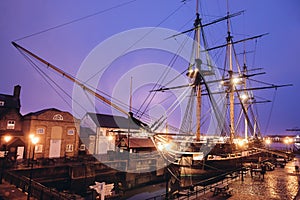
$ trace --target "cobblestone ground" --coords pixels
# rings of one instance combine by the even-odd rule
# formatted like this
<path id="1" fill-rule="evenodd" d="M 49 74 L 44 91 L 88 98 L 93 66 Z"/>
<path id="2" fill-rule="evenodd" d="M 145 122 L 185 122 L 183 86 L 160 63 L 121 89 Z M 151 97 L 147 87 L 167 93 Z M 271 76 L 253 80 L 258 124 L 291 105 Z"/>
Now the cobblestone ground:
<path id="1" fill-rule="evenodd" d="M 260 199 L 264 200 L 269 199 L 291 200 L 295 198 L 299 189 L 298 176 L 295 172 L 294 161 L 290 161 L 284 168 L 277 168 L 273 171 L 268 171 L 263 180 L 256 177 L 252 179 L 250 175 L 246 176 L 244 183 L 240 180 L 232 183 L 232 187 L 234 188 L 234 192 L 233 196 L 229 199 L 233 200 L 238 199 L 248 200 L 249 199 Z"/>
<path id="2" fill-rule="evenodd" d="M 268 171 L 265 175 L 264 179 L 261 177 L 256 176 L 251 179 L 250 173 L 246 174 L 243 182 L 239 179 L 229 184 L 229 187 L 233 188 L 233 195 L 229 197 L 218 197 L 220 196 L 213 197 L 211 192 L 205 195 L 200 199 L 207 199 L 220 200 L 224 199 L 235 200 L 296 200 L 300 199 L 299 195 L 297 195 L 299 188 L 298 179 L 299 175 L 295 171 L 295 161 L 291 161 L 283 168 L 278 167 L 273 171 Z M 299 157 L 295 159 L 300 160 Z"/>

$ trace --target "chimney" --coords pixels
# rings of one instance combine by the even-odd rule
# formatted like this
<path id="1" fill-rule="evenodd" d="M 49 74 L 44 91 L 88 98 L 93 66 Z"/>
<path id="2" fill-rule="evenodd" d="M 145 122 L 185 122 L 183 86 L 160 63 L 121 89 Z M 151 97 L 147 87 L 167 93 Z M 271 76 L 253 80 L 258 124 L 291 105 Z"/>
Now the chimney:
<path id="1" fill-rule="evenodd" d="M 20 85 L 16 85 L 14 88 L 14 92 L 13 96 L 18 99 L 20 98 L 21 85 L 20 87 Z"/>

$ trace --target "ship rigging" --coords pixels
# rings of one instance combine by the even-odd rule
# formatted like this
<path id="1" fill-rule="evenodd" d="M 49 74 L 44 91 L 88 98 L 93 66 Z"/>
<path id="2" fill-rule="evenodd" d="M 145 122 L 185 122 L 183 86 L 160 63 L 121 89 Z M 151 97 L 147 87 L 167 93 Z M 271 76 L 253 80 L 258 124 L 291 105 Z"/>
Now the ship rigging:
<path id="1" fill-rule="evenodd" d="M 243 157 L 251 156 L 249 151 L 261 137 L 258 121 L 253 110 L 253 104 L 258 102 L 254 99 L 253 91 L 258 90 L 290 86 L 290 84 L 282 85 L 269 85 L 261 87 L 249 87 L 249 82 L 252 77 L 264 74 L 265 73 L 250 73 L 245 59 L 242 67 L 237 57 L 235 45 L 260 38 L 267 34 L 262 34 L 235 41 L 232 36 L 230 19 L 238 16 L 244 12 L 242 11 L 230 15 L 228 4 L 226 16 L 217 19 L 207 23 L 203 24 L 199 7 L 200 3 L 196 0 L 196 17 L 193 28 L 187 30 L 170 36 L 166 39 L 176 39 L 177 37 L 194 31 L 191 58 L 185 71 L 189 83 L 185 85 L 168 87 L 158 85 L 159 87 L 153 88 L 150 92 L 155 93 L 173 90 L 179 90 L 183 88 L 189 88 L 189 93 L 187 93 L 188 103 L 178 132 L 174 133 L 169 132 L 165 133 L 161 133 L 160 128 L 166 124 L 167 116 L 163 116 L 153 123 L 149 124 L 142 121 L 137 113 L 133 113 L 131 109 L 127 111 L 98 92 L 90 88 L 81 81 L 77 79 L 23 47 L 15 42 L 11 43 L 21 52 L 39 61 L 79 86 L 85 91 L 91 94 L 109 106 L 117 110 L 126 116 L 144 130 L 152 140 L 161 156 L 171 165 L 169 169 L 175 177 L 180 177 L 188 168 L 190 173 L 205 173 L 202 171 L 211 169 L 223 171 L 216 166 L 223 162 L 226 170 L 231 170 L 233 166 L 237 167 L 237 163 Z M 226 44 L 219 45 L 215 47 L 209 47 L 206 37 L 205 28 L 213 25 L 226 20 L 227 29 Z M 236 109 L 237 105 L 241 111 L 239 115 L 239 122 L 244 117 L 244 133 L 242 142 L 247 143 L 249 148 L 244 148 L 242 152 L 236 147 L 240 141 L 237 140 L 237 130 Z M 226 48 L 225 63 L 222 69 L 218 68 L 212 60 L 210 52 L 222 48 Z M 173 171 L 171 170 L 176 167 L 180 167 Z"/>

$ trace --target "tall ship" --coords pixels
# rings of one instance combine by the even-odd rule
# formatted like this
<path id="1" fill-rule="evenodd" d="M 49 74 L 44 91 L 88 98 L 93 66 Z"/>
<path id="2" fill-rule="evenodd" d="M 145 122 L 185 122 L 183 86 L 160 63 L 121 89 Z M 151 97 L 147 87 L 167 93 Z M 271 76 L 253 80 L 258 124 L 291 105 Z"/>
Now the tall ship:
<path id="1" fill-rule="evenodd" d="M 257 69 L 248 69 L 246 57 L 247 51 L 237 52 L 236 45 L 242 45 L 246 46 L 248 42 L 254 41 L 267 34 L 262 34 L 241 39 L 235 41 L 231 29 L 231 20 L 245 12 L 230 13 L 228 4 L 226 14 L 222 17 L 207 21 L 200 11 L 200 1 L 196 0 L 195 19 L 191 28 L 182 32 L 177 32 L 167 37 L 160 37 L 160 41 L 169 40 L 177 41 L 178 49 L 176 57 L 182 49 L 190 48 L 190 56 L 186 66 L 181 69 L 180 75 L 186 79 L 186 85 L 174 85 L 176 78 L 164 77 L 169 85 L 164 85 L 165 80 L 159 80 L 155 86 L 149 91 L 152 99 L 164 92 L 176 90 L 180 93 L 177 99 L 171 104 L 170 113 L 164 114 L 156 120 L 151 122 L 145 122 L 140 113 L 135 113 L 133 109 L 126 110 L 117 103 L 98 92 L 66 72 L 14 42 L 13 45 L 28 56 L 37 60 L 76 84 L 85 91 L 91 94 L 114 109 L 120 112 L 142 129 L 144 134 L 151 139 L 156 149 L 156 153 L 160 155 L 165 161 L 161 167 L 166 169 L 165 173 L 170 173 L 170 187 L 194 185 L 201 179 L 231 171 L 241 168 L 243 161 L 262 154 L 263 142 L 258 120 L 254 107 L 258 102 L 254 95 L 254 91 L 259 90 L 283 87 L 289 85 L 279 85 L 269 84 L 261 86 L 254 86 L 250 83 L 254 77 L 264 74 Z M 217 24 L 225 24 L 224 32 L 219 34 L 227 33 L 223 44 L 216 46 L 210 46 L 207 39 L 206 29 Z M 168 122 L 168 116 L 177 106 L 185 107 L 175 129 Z M 224 66 L 217 66 L 213 59 L 212 53 L 220 49 L 225 49 Z M 244 56 L 237 56 L 240 52 Z M 185 43 L 186 39 L 192 42 Z M 127 135 L 131 135 L 129 129 Z M 183 40 L 183 44 L 178 43 Z M 255 81 L 261 83 L 262 81 Z"/>

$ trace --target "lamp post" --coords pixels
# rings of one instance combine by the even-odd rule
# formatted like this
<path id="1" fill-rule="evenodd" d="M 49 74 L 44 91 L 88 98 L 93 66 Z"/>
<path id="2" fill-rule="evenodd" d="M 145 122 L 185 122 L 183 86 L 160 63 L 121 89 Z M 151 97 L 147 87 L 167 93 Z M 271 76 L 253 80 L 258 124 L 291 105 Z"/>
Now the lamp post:
<path id="1" fill-rule="evenodd" d="M 31 190 L 32 181 L 33 165 L 34 157 L 35 149 L 35 145 L 38 143 L 39 139 L 39 138 L 33 135 L 31 136 L 30 137 L 32 148 L 32 155 L 31 162 L 30 175 L 29 180 L 28 193 L 27 200 L 30 200 L 31 192 L 32 188 Z M 30 156 L 30 151 L 29 154 Z"/>
<path id="2" fill-rule="evenodd" d="M 240 160 L 241 168 L 241 180 L 243 183 L 244 179 L 244 168 L 243 163 L 244 165 L 243 161 L 244 163 L 243 158 L 243 152 L 242 152 Z M 246 146 L 246 141 L 242 139 L 239 139 L 237 142 L 238 147 L 240 150 L 244 150 L 245 144 Z"/>
<path id="3" fill-rule="evenodd" d="M 6 162 L 7 154 L 7 144 L 12 138 L 12 136 L 7 135 L 5 136 L 4 137 L 4 143 L 5 141 L 4 148 L 4 156 L 2 160 L 2 166 L 1 171 L 0 184 L 2 184 L 2 180 L 4 172 Z"/>
<path id="4" fill-rule="evenodd" d="M 28 149 L 28 153 L 27 166 L 28 168 L 30 165 L 30 158 L 31 148 L 32 144 L 31 146 L 32 140 L 35 136 L 35 135 L 36 134 L 32 133 L 30 134 L 29 135 Z"/>
<path id="5" fill-rule="evenodd" d="M 270 138 L 266 138 L 265 143 L 267 146 L 269 150 L 270 148 L 270 146 L 272 142 Z"/>
<path id="6" fill-rule="evenodd" d="M 289 137 L 285 137 L 284 142 L 286 145 L 286 149 L 288 153 L 289 150 L 289 145 L 291 141 Z"/>

